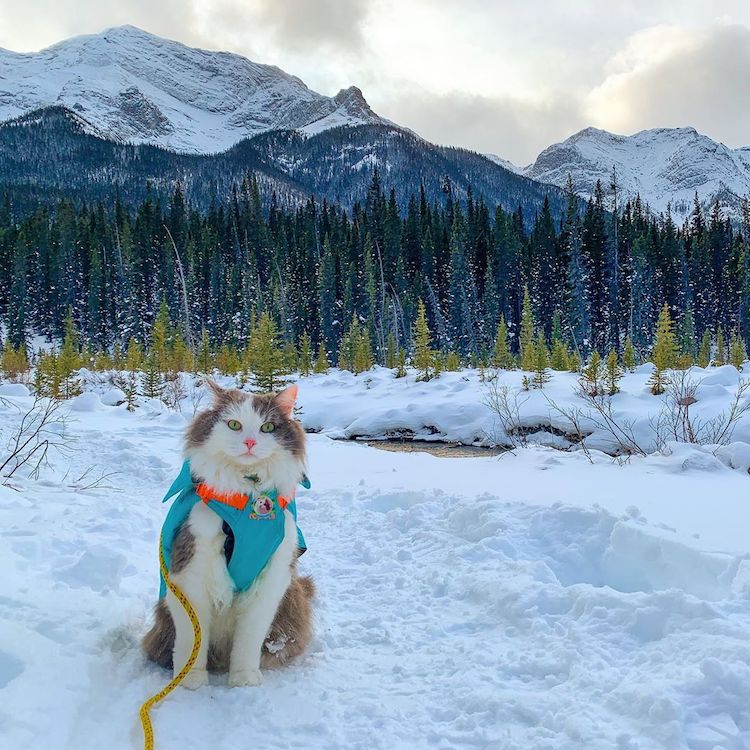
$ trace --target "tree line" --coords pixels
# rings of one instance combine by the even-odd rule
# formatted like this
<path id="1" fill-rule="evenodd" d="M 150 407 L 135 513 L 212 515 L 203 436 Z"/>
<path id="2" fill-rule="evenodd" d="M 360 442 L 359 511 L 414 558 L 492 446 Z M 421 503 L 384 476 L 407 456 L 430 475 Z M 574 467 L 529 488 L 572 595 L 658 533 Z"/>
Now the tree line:
<path id="1" fill-rule="evenodd" d="M 109 355 L 135 345 L 148 350 L 160 311 L 194 358 L 203 345 L 216 354 L 222 349 L 243 352 L 263 315 L 274 323 L 280 351 L 306 348 L 328 362 L 391 363 L 414 356 L 420 315 L 429 330 L 429 347 L 443 365 L 488 363 L 505 346 L 511 358 L 521 354 L 531 315 L 534 337 L 553 352 L 557 342 L 582 363 L 594 352 L 623 354 L 627 345 L 642 357 L 650 354 L 660 312 L 667 307 L 681 353 L 695 360 L 704 342 L 735 336 L 746 344 L 750 335 L 750 207 L 743 201 L 742 221 L 734 225 L 717 203 L 706 213 L 697 201 L 688 219 L 679 227 L 670 214 L 654 215 L 638 198 L 614 210 L 600 183 L 584 208 L 569 181 L 565 214 L 556 222 L 547 201 L 534 216 L 487 205 L 480 195 L 458 200 L 446 179 L 442 201 L 428 201 L 423 188 L 404 199 L 382 189 L 380 174 L 374 168 L 366 198 L 349 212 L 336 205 L 311 199 L 296 208 L 283 207 L 273 198 L 265 209 L 256 179 L 250 174 L 232 192 L 229 201 L 202 211 L 187 204 L 179 184 L 167 203 L 150 193 L 133 211 L 121 203 L 85 205 L 63 200 L 53 209 L 38 205 L 17 216 L 11 192 L 0 202 L 0 307 L 7 343 L 15 352 L 31 350 L 35 335 L 62 341 L 67 313 L 84 349 Z"/>

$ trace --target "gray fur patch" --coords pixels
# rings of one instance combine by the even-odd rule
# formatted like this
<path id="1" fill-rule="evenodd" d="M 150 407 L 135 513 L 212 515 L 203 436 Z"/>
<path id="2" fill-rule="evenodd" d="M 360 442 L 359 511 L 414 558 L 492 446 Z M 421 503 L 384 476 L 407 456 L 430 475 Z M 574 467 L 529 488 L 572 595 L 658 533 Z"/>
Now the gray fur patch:
<path id="1" fill-rule="evenodd" d="M 174 541 L 172 549 L 170 572 L 174 573 L 178 573 L 185 569 L 194 555 L 195 549 L 195 538 L 189 529 L 187 524 L 183 524 L 176 535 Z"/>

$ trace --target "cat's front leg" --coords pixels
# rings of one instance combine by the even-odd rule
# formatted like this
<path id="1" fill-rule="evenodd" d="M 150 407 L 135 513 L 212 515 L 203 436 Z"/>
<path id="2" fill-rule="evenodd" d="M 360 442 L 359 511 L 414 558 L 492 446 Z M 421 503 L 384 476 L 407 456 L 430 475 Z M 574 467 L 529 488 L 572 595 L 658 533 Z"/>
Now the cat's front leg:
<path id="1" fill-rule="evenodd" d="M 207 662 L 213 616 L 219 601 L 231 599 L 231 588 L 222 551 L 223 537 L 220 518 L 203 504 L 199 503 L 192 509 L 188 522 L 178 533 L 173 546 L 171 578 L 187 597 L 197 616 L 201 631 L 201 642 L 194 665 L 181 683 L 188 688 L 195 689 L 208 684 Z M 169 590 L 166 600 L 175 624 L 175 638 L 173 656 L 174 676 L 178 674 L 186 664 L 192 652 L 195 636 L 191 621 L 182 605 Z"/>
<path id="2" fill-rule="evenodd" d="M 237 617 L 230 661 L 229 686 L 248 686 L 259 685 L 262 681 L 260 666 L 262 648 L 282 599 L 291 581 L 291 566 L 294 558 L 297 541 L 296 525 L 290 513 L 285 511 L 285 534 L 284 539 L 271 558 L 268 564 L 254 584 L 246 593 L 239 595 L 235 603 Z"/>

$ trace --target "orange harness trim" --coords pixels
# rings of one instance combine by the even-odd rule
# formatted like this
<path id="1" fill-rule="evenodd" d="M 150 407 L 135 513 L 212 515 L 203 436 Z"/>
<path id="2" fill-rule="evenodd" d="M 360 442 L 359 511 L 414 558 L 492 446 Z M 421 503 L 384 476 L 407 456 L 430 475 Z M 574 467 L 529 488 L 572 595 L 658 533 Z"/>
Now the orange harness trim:
<path id="1" fill-rule="evenodd" d="M 249 496 L 241 493 L 221 493 L 217 492 L 207 485 L 201 482 L 195 489 L 196 493 L 201 499 L 206 504 L 212 500 L 222 503 L 238 510 L 243 511 L 249 501 Z M 286 509 L 290 501 L 289 499 L 280 495 L 275 499 L 282 510 Z"/>

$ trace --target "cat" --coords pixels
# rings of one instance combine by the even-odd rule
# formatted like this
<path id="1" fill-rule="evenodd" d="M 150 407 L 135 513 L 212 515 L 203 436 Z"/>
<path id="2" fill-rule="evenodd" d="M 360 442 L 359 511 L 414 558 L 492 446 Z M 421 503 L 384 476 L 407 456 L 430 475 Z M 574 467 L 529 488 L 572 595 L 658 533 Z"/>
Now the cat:
<path id="1" fill-rule="evenodd" d="M 300 552 L 295 518 L 285 505 L 278 507 L 284 519 L 279 536 L 280 542 L 261 572 L 246 591 L 236 592 L 228 567 L 235 541 L 231 527 L 204 502 L 196 502 L 174 537 L 171 552 L 170 578 L 182 589 L 196 611 L 202 629 L 202 642 L 196 662 L 182 684 L 193 689 L 208 684 L 208 671 L 228 671 L 229 686 L 257 685 L 262 682 L 261 669 L 282 665 L 305 651 L 312 638 L 312 604 L 316 589 L 311 578 L 297 575 L 296 562 Z M 209 380 L 214 399 L 210 408 L 197 414 L 186 430 L 184 452 L 194 483 L 210 487 L 215 494 L 255 496 L 275 489 L 281 500 L 293 498 L 297 485 L 306 475 L 305 431 L 292 415 L 298 389 L 295 384 L 276 394 L 252 395 L 239 390 L 224 389 Z M 143 638 L 144 651 L 153 662 L 173 668 L 175 676 L 188 660 L 193 644 L 193 629 L 182 607 L 170 591 L 156 604 L 153 628 Z M 268 499 L 263 497 L 254 507 L 265 514 Z"/>

